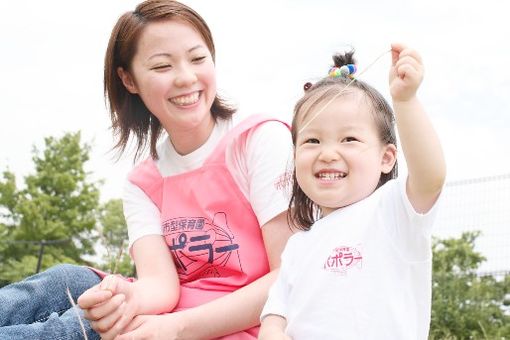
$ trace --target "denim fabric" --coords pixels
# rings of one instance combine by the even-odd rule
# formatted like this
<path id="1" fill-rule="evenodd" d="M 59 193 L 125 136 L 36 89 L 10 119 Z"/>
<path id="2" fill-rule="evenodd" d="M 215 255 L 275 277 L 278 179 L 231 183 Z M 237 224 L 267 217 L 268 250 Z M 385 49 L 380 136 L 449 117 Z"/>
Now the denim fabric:
<path id="1" fill-rule="evenodd" d="M 8 285 L 0 289 L 0 339 L 84 339 L 80 324 L 76 313 L 79 312 L 86 330 L 88 339 L 95 340 L 101 337 L 90 328 L 89 323 L 83 317 L 83 312 L 77 307 L 73 309 L 66 292 L 67 286 L 74 301 L 87 289 L 100 282 L 100 278 L 91 270 L 87 267 L 63 264 L 55 266 L 43 272 L 32 276 L 22 281 Z"/>

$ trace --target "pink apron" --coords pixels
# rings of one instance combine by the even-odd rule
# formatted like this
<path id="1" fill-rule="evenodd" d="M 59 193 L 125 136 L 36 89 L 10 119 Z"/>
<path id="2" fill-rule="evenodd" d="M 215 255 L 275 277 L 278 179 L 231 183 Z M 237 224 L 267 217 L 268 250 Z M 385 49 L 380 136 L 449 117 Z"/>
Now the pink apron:
<path id="1" fill-rule="evenodd" d="M 225 163 L 225 149 L 235 138 L 265 122 L 273 119 L 257 115 L 249 117 L 224 136 L 211 155 L 207 158 L 202 167 L 186 173 L 163 178 L 160 174 L 153 160 L 149 159 L 140 164 L 129 176 L 130 181 L 141 188 L 157 206 L 161 212 L 163 234 L 174 259 L 181 284 L 181 292 L 180 299 L 175 311 L 186 309 L 199 305 L 220 297 L 248 284 L 267 273 L 269 268 L 260 227 L 250 204 L 236 184 Z M 234 334 L 221 339 L 255 339 L 258 335 L 258 326 L 243 332 Z"/>

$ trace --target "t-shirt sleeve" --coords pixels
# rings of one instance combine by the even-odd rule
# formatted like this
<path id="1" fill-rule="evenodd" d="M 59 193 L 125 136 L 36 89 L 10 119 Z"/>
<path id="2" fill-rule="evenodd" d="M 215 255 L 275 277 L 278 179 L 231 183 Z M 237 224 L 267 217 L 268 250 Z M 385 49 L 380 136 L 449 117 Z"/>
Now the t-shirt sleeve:
<path id="1" fill-rule="evenodd" d="M 441 201 L 441 194 L 428 212 L 424 213 L 420 213 L 416 212 L 409 200 L 406 190 L 406 182 L 407 178 L 404 176 L 399 178 L 385 188 L 389 196 L 383 198 L 382 204 L 386 205 L 386 209 L 391 215 L 384 217 L 389 221 L 395 221 L 389 225 L 390 227 L 389 231 L 392 239 L 404 258 L 409 261 L 423 261 L 428 260 L 432 256 L 431 251 L 431 237 L 433 227 Z"/>
<path id="2" fill-rule="evenodd" d="M 125 181 L 122 200 L 123 200 L 123 208 L 125 219 L 127 224 L 129 241 L 129 250 L 134 242 L 144 236 L 149 235 L 162 235 L 162 232 L 160 218 L 160 212 L 156 205 L 152 201 L 139 187 L 127 180 Z"/>
<path id="3" fill-rule="evenodd" d="M 261 226 L 288 208 L 291 188 L 289 184 L 289 180 L 292 173 L 292 159 L 293 149 L 290 131 L 284 124 L 274 121 L 270 121 L 265 123 L 248 133 L 246 144 L 246 162 L 248 181 L 248 198 Z"/>

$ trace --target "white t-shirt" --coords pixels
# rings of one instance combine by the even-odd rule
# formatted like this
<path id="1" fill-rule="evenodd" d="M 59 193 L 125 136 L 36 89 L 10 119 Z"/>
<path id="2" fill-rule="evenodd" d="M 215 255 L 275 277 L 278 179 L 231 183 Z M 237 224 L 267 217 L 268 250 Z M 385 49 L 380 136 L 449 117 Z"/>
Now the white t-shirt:
<path id="1" fill-rule="evenodd" d="M 288 175 L 288 171 L 292 171 L 292 142 L 289 129 L 280 122 L 270 121 L 241 136 L 226 149 L 226 160 L 227 166 L 240 190 L 251 204 L 254 212 L 261 226 L 288 208 L 289 190 L 282 189 L 282 184 Z M 156 164 L 163 177 L 184 173 L 199 168 L 216 147 L 221 138 L 234 127 L 235 121 L 218 119 L 212 132 L 206 143 L 192 153 L 182 156 L 176 152 L 168 136 L 157 147 L 159 158 Z M 137 186 L 127 180 L 125 184 L 123 195 L 123 203 L 124 213 L 128 228 L 129 242 L 130 248 L 137 239 L 147 235 L 162 235 L 160 213 L 157 207 L 147 195 Z"/>
<path id="2" fill-rule="evenodd" d="M 432 265 L 431 238 L 431 227 L 436 214 L 436 205 L 426 214 L 417 214 L 408 200 L 405 190 L 405 180 L 393 180 L 386 183 L 367 198 L 357 203 L 337 210 L 316 222 L 309 231 L 296 233 L 290 238 L 282 255 L 282 263 L 279 276 L 271 290 L 260 319 L 269 314 L 281 315 L 287 319 L 286 333 L 294 340 L 309 339 L 427 339 L 430 321 Z"/>

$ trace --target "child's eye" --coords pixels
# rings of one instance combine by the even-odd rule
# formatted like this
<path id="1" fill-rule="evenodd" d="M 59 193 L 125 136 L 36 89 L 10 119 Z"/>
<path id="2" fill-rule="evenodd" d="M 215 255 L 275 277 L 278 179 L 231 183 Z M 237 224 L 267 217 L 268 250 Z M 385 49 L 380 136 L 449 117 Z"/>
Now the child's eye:
<path id="1" fill-rule="evenodd" d="M 342 141 L 342 142 L 346 142 L 346 143 L 350 142 L 354 142 L 358 141 L 358 139 L 354 137 L 345 137 Z"/>
<path id="2" fill-rule="evenodd" d="M 320 144 L 320 141 L 316 138 L 310 138 L 304 141 L 306 142 L 303 143 L 308 144 Z"/>

